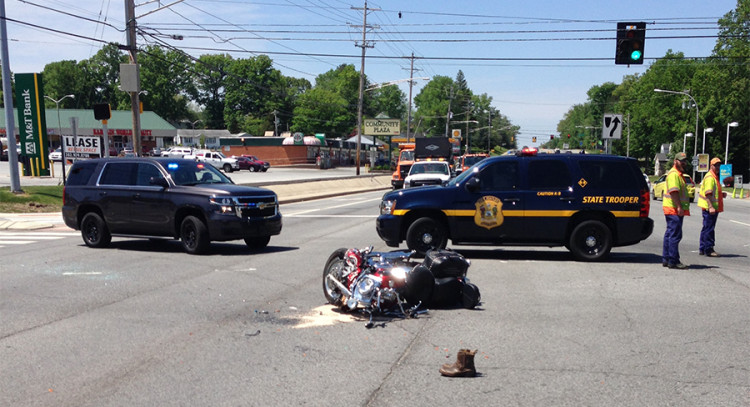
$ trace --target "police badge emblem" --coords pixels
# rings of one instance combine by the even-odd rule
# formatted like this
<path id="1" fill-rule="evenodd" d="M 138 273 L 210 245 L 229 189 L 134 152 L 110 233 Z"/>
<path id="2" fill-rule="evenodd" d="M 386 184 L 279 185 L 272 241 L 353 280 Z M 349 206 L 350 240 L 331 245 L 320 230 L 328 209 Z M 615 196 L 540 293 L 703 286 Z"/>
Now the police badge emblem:
<path id="1" fill-rule="evenodd" d="M 499 198 L 492 196 L 484 196 L 477 200 L 475 204 L 476 209 L 474 217 L 475 224 L 480 227 L 486 228 L 488 230 L 501 225 L 504 220 L 502 213 L 502 202 Z"/>

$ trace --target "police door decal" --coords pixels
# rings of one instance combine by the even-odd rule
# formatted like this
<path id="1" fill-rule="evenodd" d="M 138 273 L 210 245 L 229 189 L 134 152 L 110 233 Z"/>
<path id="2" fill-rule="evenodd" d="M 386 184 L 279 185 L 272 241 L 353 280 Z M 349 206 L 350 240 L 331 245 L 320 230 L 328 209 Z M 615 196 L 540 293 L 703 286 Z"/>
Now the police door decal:
<path id="1" fill-rule="evenodd" d="M 494 196 L 483 196 L 475 202 L 476 211 L 474 217 L 474 221 L 477 226 L 489 229 L 502 225 L 504 218 L 502 212 L 502 201 L 498 198 Z"/>

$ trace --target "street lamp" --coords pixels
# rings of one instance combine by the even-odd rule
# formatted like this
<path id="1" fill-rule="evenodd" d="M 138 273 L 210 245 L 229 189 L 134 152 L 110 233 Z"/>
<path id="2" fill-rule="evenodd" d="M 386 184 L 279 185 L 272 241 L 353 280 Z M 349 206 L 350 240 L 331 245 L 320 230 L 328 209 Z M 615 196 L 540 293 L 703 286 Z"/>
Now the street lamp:
<path id="1" fill-rule="evenodd" d="M 686 92 L 666 90 L 655 88 L 654 91 L 663 93 L 676 94 L 687 96 L 690 98 L 696 108 L 695 134 L 694 151 L 693 157 L 697 152 L 697 141 L 698 127 L 699 113 L 699 109 L 698 105 L 696 101 L 690 94 Z M 695 174 L 696 170 L 695 166 L 693 166 L 693 179 L 695 179 Z"/>
<path id="2" fill-rule="evenodd" d="M 737 127 L 739 126 L 738 122 L 734 121 L 736 122 L 732 122 L 727 125 L 727 132 L 725 150 L 725 160 L 724 164 L 727 165 L 728 155 L 729 133 L 729 128 L 732 127 Z"/>
<path id="3" fill-rule="evenodd" d="M 693 133 L 687 133 L 684 135 L 683 146 L 683 153 L 687 152 L 686 151 L 686 138 L 689 137 L 693 137 Z"/>
<path id="4" fill-rule="evenodd" d="M 67 98 L 72 98 L 73 100 L 76 96 L 72 94 L 68 94 L 57 100 L 49 96 L 45 95 L 45 99 L 46 98 L 54 102 L 56 106 L 58 122 L 58 129 L 61 145 L 61 160 L 62 164 L 63 184 L 64 185 L 66 184 L 65 163 L 65 150 L 64 146 L 62 133 L 61 128 L 61 123 L 59 106 L 60 102 Z"/>
<path id="5" fill-rule="evenodd" d="M 707 132 L 709 133 L 713 132 L 714 129 L 712 128 L 704 128 L 703 134 L 702 147 L 702 154 L 706 153 L 705 152 L 705 136 Z"/>
<path id="6" fill-rule="evenodd" d="M 192 129 L 195 130 L 195 126 L 198 122 L 202 122 L 201 118 L 194 121 L 191 121 L 187 119 L 184 119 L 180 122 L 187 123 L 191 124 Z"/>

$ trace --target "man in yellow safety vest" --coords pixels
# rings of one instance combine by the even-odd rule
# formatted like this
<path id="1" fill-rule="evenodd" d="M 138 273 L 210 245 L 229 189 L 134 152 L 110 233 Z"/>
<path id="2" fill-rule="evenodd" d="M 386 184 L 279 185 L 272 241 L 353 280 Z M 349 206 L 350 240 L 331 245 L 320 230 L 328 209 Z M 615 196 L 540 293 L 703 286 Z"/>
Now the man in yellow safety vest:
<path id="1" fill-rule="evenodd" d="M 663 241 L 662 266 L 677 269 L 686 269 L 688 266 L 680 262 L 679 248 L 679 244 L 682 238 L 682 228 L 684 216 L 689 216 L 689 201 L 686 183 L 683 174 L 688 168 L 686 153 L 678 152 L 675 157 L 673 166 L 667 174 L 665 190 L 663 197 L 663 210 L 666 221 L 666 229 Z"/>
<path id="2" fill-rule="evenodd" d="M 698 200 L 698 205 L 702 210 L 703 223 L 699 243 L 699 254 L 714 257 L 721 257 L 714 249 L 715 241 L 715 229 L 719 213 L 723 211 L 723 199 L 725 194 L 722 190 L 721 184 L 719 181 L 719 172 L 722 160 L 715 156 L 710 162 L 710 170 L 704 178 L 701 184 Z"/>

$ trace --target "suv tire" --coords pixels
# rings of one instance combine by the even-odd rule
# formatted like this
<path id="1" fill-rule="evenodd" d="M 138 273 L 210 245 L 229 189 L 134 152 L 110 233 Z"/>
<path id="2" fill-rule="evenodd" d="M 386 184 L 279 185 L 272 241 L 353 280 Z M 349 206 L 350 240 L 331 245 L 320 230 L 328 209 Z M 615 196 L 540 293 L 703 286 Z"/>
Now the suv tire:
<path id="1" fill-rule="evenodd" d="M 229 173 L 232 172 L 232 166 L 229 164 L 224 164 L 223 169 L 225 173 Z"/>
<path id="2" fill-rule="evenodd" d="M 88 247 L 97 248 L 103 248 L 108 246 L 111 241 L 111 235 L 102 217 L 97 212 L 90 212 L 83 216 L 81 223 L 81 232 L 83 240 Z"/>
<path id="3" fill-rule="evenodd" d="M 612 247 L 612 234 L 608 226 L 600 221 L 594 220 L 588 220 L 582 222 L 576 226 L 570 236 L 568 245 L 570 250 L 576 259 L 582 261 L 598 261 L 607 256 Z"/>
<path id="4" fill-rule="evenodd" d="M 435 249 L 442 249 L 446 247 L 447 243 L 447 232 L 444 225 L 434 219 L 427 217 L 422 217 L 413 222 L 409 227 L 407 231 L 406 238 L 407 247 L 411 250 L 415 250 L 418 254 L 423 256 L 428 250 Z"/>
<path id="5" fill-rule="evenodd" d="M 266 247 L 270 241 L 270 236 L 261 236 L 257 237 L 248 237 L 244 238 L 246 245 L 251 249 L 258 250 L 262 249 Z"/>
<path id="6" fill-rule="evenodd" d="M 206 225 L 198 218 L 194 216 L 188 216 L 183 219 L 180 228 L 180 236 L 183 247 L 188 254 L 201 254 L 206 252 L 210 243 Z"/>

